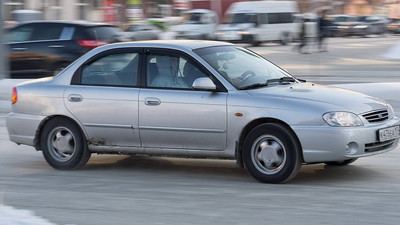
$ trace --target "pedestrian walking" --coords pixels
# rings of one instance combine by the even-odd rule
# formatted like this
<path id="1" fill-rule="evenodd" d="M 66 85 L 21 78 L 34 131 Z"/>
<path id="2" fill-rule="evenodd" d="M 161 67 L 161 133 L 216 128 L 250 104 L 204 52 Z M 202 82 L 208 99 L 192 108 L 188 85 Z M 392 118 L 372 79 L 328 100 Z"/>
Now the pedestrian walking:
<path id="1" fill-rule="evenodd" d="M 300 52 L 298 53 L 307 54 L 310 52 L 304 52 L 303 49 L 307 44 L 307 39 L 306 32 L 307 34 L 305 22 L 304 18 L 301 18 L 301 25 L 300 29 L 299 38 L 300 44 L 298 45 L 298 49 L 296 49 Z"/>
<path id="2" fill-rule="evenodd" d="M 321 13 L 321 14 L 318 19 L 318 50 L 321 52 L 326 52 L 327 50 L 327 46 L 326 39 L 329 35 L 330 31 L 330 24 L 329 20 L 326 19 L 327 10 L 323 10 Z"/>

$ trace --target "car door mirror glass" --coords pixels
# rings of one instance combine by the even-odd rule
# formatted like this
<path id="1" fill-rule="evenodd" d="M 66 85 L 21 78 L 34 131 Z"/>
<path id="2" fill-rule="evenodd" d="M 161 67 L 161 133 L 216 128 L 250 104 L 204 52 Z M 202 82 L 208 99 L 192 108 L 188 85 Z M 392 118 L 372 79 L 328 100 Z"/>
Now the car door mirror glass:
<path id="1" fill-rule="evenodd" d="M 216 89 L 216 85 L 214 83 L 210 78 L 206 77 L 200 77 L 202 78 L 198 78 L 193 82 L 192 87 L 197 90 L 215 91 Z"/>

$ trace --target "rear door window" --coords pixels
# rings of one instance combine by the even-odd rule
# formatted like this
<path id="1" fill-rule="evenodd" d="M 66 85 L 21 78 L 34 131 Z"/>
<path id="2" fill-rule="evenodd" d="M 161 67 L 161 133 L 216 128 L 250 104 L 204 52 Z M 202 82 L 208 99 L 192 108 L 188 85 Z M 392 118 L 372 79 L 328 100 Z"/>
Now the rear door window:
<path id="1" fill-rule="evenodd" d="M 34 29 L 31 40 L 35 41 L 38 40 L 56 40 L 60 39 L 61 34 L 63 30 L 64 26 L 60 24 L 38 24 L 34 26 Z"/>
<path id="2" fill-rule="evenodd" d="M 268 20 L 269 24 L 289 23 L 292 23 L 294 19 L 293 20 L 293 15 L 290 13 L 268 13 Z"/>
<path id="3" fill-rule="evenodd" d="M 94 61 L 82 68 L 81 76 L 81 80 L 80 84 L 85 85 L 115 86 L 136 86 L 139 54 L 134 52 L 128 52 L 126 53 L 116 53 L 107 55 L 98 59 Z"/>

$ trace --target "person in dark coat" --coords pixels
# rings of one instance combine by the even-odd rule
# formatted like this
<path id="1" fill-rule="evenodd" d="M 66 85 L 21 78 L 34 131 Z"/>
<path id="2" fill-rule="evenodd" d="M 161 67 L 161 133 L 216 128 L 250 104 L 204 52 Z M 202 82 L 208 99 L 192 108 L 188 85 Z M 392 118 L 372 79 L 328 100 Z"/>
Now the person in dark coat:
<path id="1" fill-rule="evenodd" d="M 330 27 L 330 21 L 326 19 L 326 15 L 327 11 L 325 10 L 323 11 L 322 11 L 320 16 L 318 19 L 318 48 L 320 52 L 325 52 L 327 51 L 327 47 L 326 38 L 329 37 Z"/>
<path id="2" fill-rule="evenodd" d="M 301 23 L 300 31 L 299 35 L 299 39 L 300 43 L 298 47 L 298 51 L 303 54 L 308 54 L 308 52 L 304 52 L 303 49 L 306 46 L 307 42 L 306 31 L 306 27 L 304 18 L 302 18 Z"/>

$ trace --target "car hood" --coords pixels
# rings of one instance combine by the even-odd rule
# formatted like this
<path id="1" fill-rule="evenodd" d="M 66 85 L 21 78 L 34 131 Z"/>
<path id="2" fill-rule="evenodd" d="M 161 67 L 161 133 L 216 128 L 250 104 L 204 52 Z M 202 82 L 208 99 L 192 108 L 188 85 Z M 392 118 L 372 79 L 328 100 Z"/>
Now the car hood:
<path id="1" fill-rule="evenodd" d="M 321 111 L 322 113 L 332 111 L 347 111 L 360 114 L 379 109 L 386 108 L 387 106 L 386 102 L 380 99 L 358 92 L 334 87 L 323 85 L 319 85 L 311 83 L 299 83 L 297 84 L 272 86 L 258 89 L 248 90 L 249 94 L 259 99 L 269 105 L 271 104 L 281 108 L 288 108 L 293 107 L 298 109 L 298 107 L 309 107 L 307 108 Z"/>

